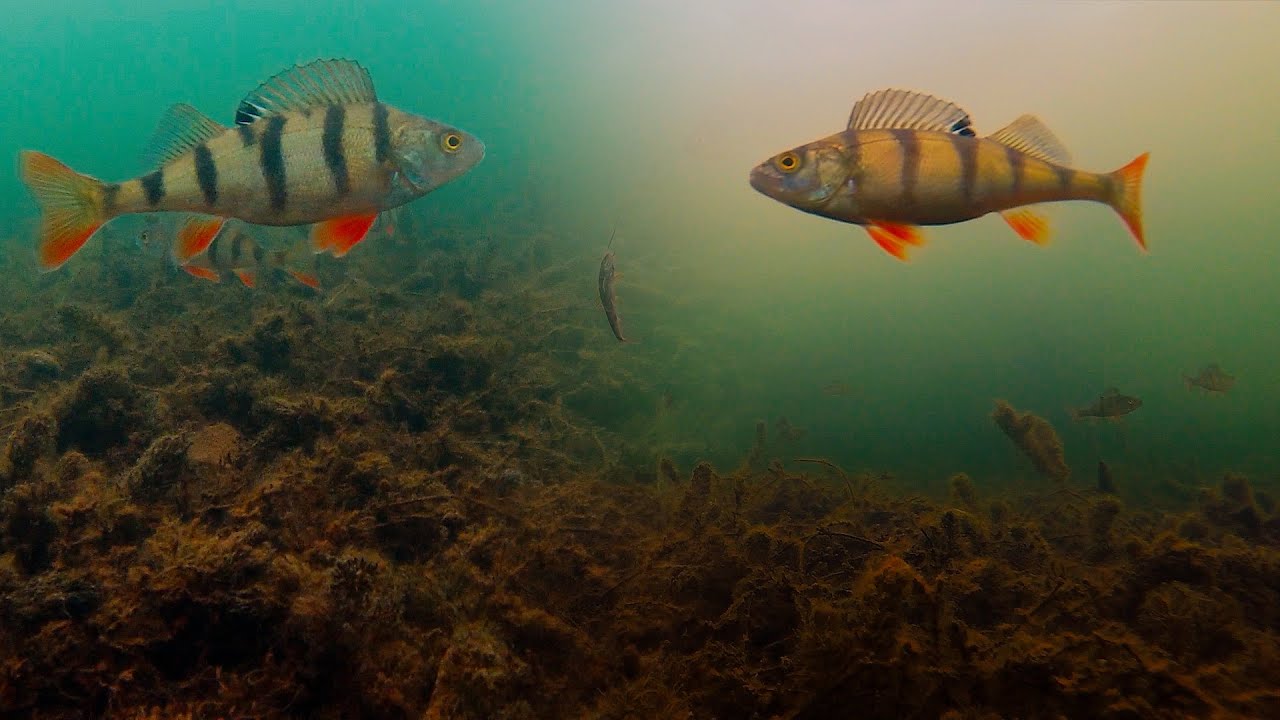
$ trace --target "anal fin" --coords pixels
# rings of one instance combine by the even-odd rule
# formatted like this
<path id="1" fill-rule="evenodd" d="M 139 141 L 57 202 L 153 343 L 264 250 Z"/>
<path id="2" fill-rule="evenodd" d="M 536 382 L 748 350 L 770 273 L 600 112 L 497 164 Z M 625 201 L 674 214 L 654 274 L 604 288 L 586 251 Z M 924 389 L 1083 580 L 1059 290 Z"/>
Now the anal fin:
<path id="1" fill-rule="evenodd" d="M 222 279 L 217 272 L 209 268 L 193 265 L 181 265 L 182 269 L 194 277 L 217 283 Z"/>
<path id="2" fill-rule="evenodd" d="M 315 290 L 319 290 L 320 286 L 320 282 L 317 276 L 311 273 L 298 270 L 287 270 L 286 272 L 297 281 Z"/>
<path id="3" fill-rule="evenodd" d="M 1022 238 L 1038 245 L 1044 246 L 1049 243 L 1051 236 L 1051 229 L 1047 217 L 1041 213 L 1024 207 L 1002 211 L 1000 214 L 1007 224 Z"/>
<path id="4" fill-rule="evenodd" d="M 193 217 L 181 228 L 176 239 L 173 252 L 175 258 L 179 264 L 186 264 L 190 259 L 199 255 L 207 250 L 214 240 L 225 223 L 227 218 L 217 217 Z"/>
<path id="5" fill-rule="evenodd" d="M 908 247 L 924 245 L 924 237 L 916 226 L 895 223 L 876 221 L 867 225 L 866 230 L 874 241 L 889 254 L 902 261 L 908 261 Z"/>
<path id="6" fill-rule="evenodd" d="M 235 273 L 237 277 L 246 288 L 256 288 L 256 275 L 253 271 L 247 270 L 236 270 Z"/>
<path id="7" fill-rule="evenodd" d="M 377 213 L 372 214 L 338 217 L 314 225 L 311 232 L 312 244 L 316 252 L 330 252 L 336 257 L 342 257 L 365 238 L 377 217 Z"/>

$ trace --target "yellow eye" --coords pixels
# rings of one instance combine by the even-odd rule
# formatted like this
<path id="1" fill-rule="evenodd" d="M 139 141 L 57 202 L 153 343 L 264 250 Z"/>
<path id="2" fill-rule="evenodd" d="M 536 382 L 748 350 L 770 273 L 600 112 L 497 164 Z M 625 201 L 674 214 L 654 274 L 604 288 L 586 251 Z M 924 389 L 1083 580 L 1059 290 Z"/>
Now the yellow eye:
<path id="1" fill-rule="evenodd" d="M 441 146 L 444 151 L 450 153 L 454 153 L 458 151 L 462 144 L 462 138 L 457 133 L 446 133 L 441 140 Z"/>
<path id="2" fill-rule="evenodd" d="M 787 152 L 778 156 L 775 161 L 775 164 L 779 170 L 785 173 L 792 173 L 799 169 L 801 162 L 800 157 L 793 152 Z"/>

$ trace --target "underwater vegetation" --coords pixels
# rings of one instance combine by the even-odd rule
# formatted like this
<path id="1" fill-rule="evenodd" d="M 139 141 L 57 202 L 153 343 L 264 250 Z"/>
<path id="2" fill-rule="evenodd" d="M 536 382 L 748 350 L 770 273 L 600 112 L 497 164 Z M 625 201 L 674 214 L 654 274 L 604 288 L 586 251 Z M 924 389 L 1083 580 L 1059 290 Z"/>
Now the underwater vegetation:
<path id="1" fill-rule="evenodd" d="M 1032 468 L 1016 487 L 957 473 L 940 493 L 919 493 L 886 474 L 848 471 L 822 458 L 795 458 L 784 451 L 806 432 L 781 416 L 744 432 L 744 457 L 736 468 L 691 462 L 595 423 L 590 408 L 618 402 L 618 370 L 594 349 L 614 345 L 592 301 L 591 274 L 549 262 L 537 223 L 512 223 L 488 242 L 438 226 L 426 244 L 411 210 L 396 216 L 397 238 L 377 237 L 377 249 L 317 263 L 320 294 L 288 278 L 262 277 L 258 289 L 202 282 L 125 252 L 56 276 L 20 275 L 4 289 L 0 352 L 0 710 L 5 717 L 649 718 L 845 716 L 855 707 L 863 717 L 1265 717 L 1280 714 L 1280 510 L 1265 487 L 1233 474 L 1181 490 L 1193 500 L 1172 511 L 1129 503 L 1124 471 L 1070 472 L 1052 425 L 1000 401 L 986 427 L 1007 435 Z M 626 384 L 667 402 L 669 391 L 626 378 Z"/>

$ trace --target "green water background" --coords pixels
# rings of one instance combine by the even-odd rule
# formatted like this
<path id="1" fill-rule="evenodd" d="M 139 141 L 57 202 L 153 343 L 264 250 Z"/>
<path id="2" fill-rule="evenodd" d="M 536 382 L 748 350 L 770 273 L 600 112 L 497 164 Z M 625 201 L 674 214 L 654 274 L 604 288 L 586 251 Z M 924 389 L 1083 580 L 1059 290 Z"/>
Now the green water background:
<path id="1" fill-rule="evenodd" d="M 594 324 L 601 361 L 637 377 L 636 387 L 587 408 L 596 422 L 627 437 L 687 448 L 675 455 L 733 465 L 748 451 L 757 419 L 786 418 L 807 433 L 778 454 L 826 456 L 850 468 L 877 468 L 928 482 L 962 469 L 983 478 L 1024 474 L 1028 470 L 988 418 L 995 397 L 1045 416 L 1059 428 L 1076 471 L 1087 476 L 1100 456 L 1149 481 L 1170 473 L 1205 479 L 1229 467 L 1274 480 L 1280 464 L 1280 292 L 1277 288 L 1280 167 L 1280 97 L 1274 92 L 1280 8 L 1268 3 L 981 4 L 948 9 L 933 3 L 591 2 L 230 2 L 212 10 L 159 2 L 57 2 L 8 4 L 0 37 L 10 58 L 0 79 L 0 153 L 38 148 L 85 172 L 111 180 L 139 174 L 143 144 L 165 106 L 184 100 L 227 122 L 242 94 L 287 65 L 320 57 L 351 57 L 368 66 L 384 101 L 456 124 L 484 138 L 489 156 L 474 172 L 414 206 L 427 225 L 501 238 L 513 254 L 526 239 L 504 227 L 545 227 L 557 257 L 583 264 L 581 322 Z M 856 227 L 810 217 L 755 194 L 745 182 L 750 166 L 776 152 L 840 129 L 855 98 L 887 86 L 909 87 L 955 99 L 986 133 L 1024 112 L 1036 113 L 1059 134 L 1084 169 L 1109 170 L 1151 150 L 1144 205 L 1151 254 L 1142 255 L 1109 209 L 1084 203 L 1054 208 L 1057 238 L 1047 250 L 1020 241 L 996 218 L 927 231 L 931 242 L 906 266 L 886 256 Z M 639 345 L 617 346 L 594 306 L 594 268 L 616 218 L 623 315 Z M 1119 426 L 1073 425 L 1063 408 L 1088 403 L 1109 385 L 1143 398 L 1145 406 Z M 0 238 L 28 245 L 35 208 L 14 173 L 0 174 Z M 1215 361 L 1240 378 L 1231 395 L 1211 399 L 1185 389 L 1181 375 Z M 821 389 L 834 381 L 849 385 L 848 395 L 829 397 Z M 663 390 L 673 399 L 669 410 L 657 411 Z"/>

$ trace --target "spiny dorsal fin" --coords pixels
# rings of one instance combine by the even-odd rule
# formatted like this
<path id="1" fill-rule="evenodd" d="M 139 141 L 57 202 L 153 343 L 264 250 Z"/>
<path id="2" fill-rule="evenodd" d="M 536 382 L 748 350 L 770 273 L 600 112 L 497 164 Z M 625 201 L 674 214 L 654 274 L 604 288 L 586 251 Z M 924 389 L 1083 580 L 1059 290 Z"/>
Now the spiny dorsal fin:
<path id="1" fill-rule="evenodd" d="M 1029 114 L 1021 116 L 1005 127 L 992 134 L 988 138 L 1026 154 L 1051 163 L 1064 166 L 1070 164 L 1070 154 L 1052 132 L 1037 118 Z"/>
<path id="2" fill-rule="evenodd" d="M 867 94 L 853 106 L 847 127 L 851 130 L 860 129 L 908 129 L 944 132 L 968 136 L 975 136 L 969 114 L 953 103 L 922 93 L 896 89 L 886 89 Z"/>
<path id="3" fill-rule="evenodd" d="M 227 128 L 208 117 L 190 105 L 181 102 L 170 107 L 162 117 L 147 147 L 143 158 L 148 167 L 158 167 L 186 153 L 196 146 L 226 131 Z"/>
<path id="4" fill-rule="evenodd" d="M 370 103 L 377 101 L 373 83 L 367 70 L 354 61 L 340 59 L 318 60 L 282 71 L 263 83 L 244 98 L 237 109 L 235 119 L 236 125 L 246 125 L 266 116 L 283 112 L 337 104 Z"/>
<path id="5" fill-rule="evenodd" d="M 1112 386 L 1105 389 L 1103 393 L 1103 397 L 1109 397 L 1116 396 L 1120 395 L 1120 390 L 1116 387 Z"/>

